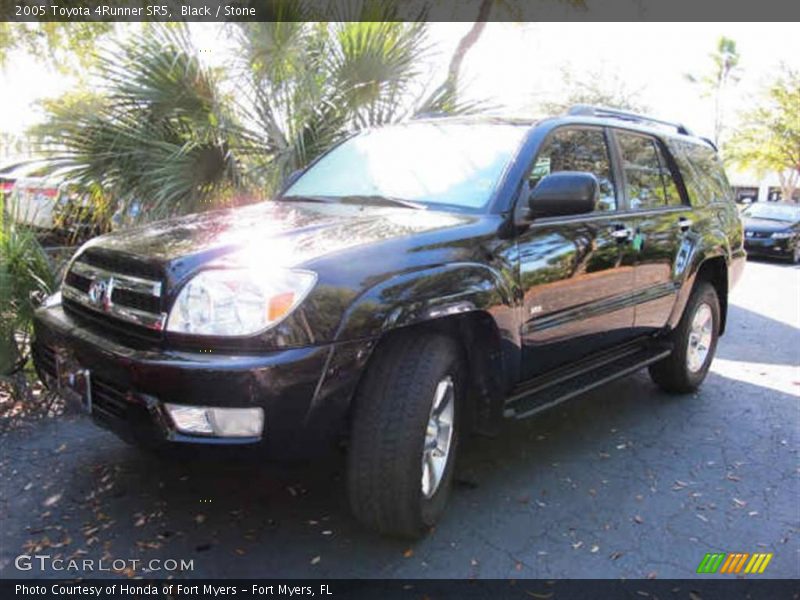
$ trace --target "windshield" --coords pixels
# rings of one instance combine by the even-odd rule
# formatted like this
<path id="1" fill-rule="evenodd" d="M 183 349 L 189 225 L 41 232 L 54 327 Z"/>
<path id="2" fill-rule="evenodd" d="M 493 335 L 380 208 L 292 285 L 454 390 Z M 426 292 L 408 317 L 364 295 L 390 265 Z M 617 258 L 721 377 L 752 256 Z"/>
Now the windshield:
<path id="1" fill-rule="evenodd" d="M 791 223 L 800 220 L 800 207 L 784 205 L 768 204 L 762 204 L 758 203 L 750 206 L 745 212 L 746 216 L 754 218 L 782 221 Z"/>
<path id="2" fill-rule="evenodd" d="M 366 131 L 343 143 L 324 156 L 296 181 L 282 197 L 316 197 L 333 198 L 356 197 L 369 198 L 382 197 L 422 203 L 426 205 L 449 205 L 478 210 L 486 205 L 505 168 L 521 141 L 527 128 L 511 125 L 473 124 L 415 123 Z"/>

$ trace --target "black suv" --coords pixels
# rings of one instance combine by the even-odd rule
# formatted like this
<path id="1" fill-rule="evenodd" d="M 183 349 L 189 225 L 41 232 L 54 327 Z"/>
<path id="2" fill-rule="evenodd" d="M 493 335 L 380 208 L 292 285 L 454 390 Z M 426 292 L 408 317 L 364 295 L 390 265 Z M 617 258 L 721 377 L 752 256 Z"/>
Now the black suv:
<path id="1" fill-rule="evenodd" d="M 728 183 L 711 144 L 690 134 L 684 127 L 628 113 L 581 106 L 564 116 L 533 122 L 491 119 L 431 118 L 363 132 L 341 143 L 288 183 L 275 199 L 241 208 L 204 213 L 99 237 L 82 246 L 70 263 L 59 293 L 48 299 L 36 314 L 34 356 L 42 380 L 81 401 L 97 422 L 135 443 L 163 448 L 191 444 L 246 444 L 278 457 L 345 440 L 348 450 L 348 487 L 354 514 L 381 533 L 419 536 L 442 514 L 451 485 L 458 446 L 468 432 L 493 432 L 502 418 L 525 418 L 584 391 L 646 366 L 657 384 L 670 392 L 689 393 L 704 380 L 726 322 L 728 292 L 745 265 L 742 228 Z"/>

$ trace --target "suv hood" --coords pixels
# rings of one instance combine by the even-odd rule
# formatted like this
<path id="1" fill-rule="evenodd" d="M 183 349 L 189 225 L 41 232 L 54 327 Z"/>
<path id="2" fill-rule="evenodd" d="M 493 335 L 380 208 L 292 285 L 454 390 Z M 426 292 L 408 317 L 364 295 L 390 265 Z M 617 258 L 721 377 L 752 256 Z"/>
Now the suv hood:
<path id="1" fill-rule="evenodd" d="M 240 208 L 212 211 L 164 221 L 102 236 L 90 242 L 87 247 L 124 253 L 158 265 L 168 271 L 181 271 L 215 259 L 235 260 L 243 253 L 248 260 L 267 261 L 274 266 L 294 266 L 336 251 L 384 240 L 474 222 L 475 217 L 450 213 L 394 207 L 379 207 L 354 204 L 267 201 Z"/>
<path id="2" fill-rule="evenodd" d="M 764 219 L 744 217 L 743 222 L 745 230 L 757 232 L 774 232 L 788 230 L 793 226 L 793 223 L 788 221 L 781 221 L 770 219 Z"/>

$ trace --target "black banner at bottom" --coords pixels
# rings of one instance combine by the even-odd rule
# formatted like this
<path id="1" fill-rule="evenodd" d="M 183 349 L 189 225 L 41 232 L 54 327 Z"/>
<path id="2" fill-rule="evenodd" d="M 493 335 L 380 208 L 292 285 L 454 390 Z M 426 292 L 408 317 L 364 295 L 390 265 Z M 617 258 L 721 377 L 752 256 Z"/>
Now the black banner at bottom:
<path id="1" fill-rule="evenodd" d="M 632 580 L 450 580 L 445 579 L 413 580 L 364 579 L 360 580 L 278 580 L 256 579 L 224 580 L 193 580 L 95 579 L 91 580 L 0 580 L 0 598 L 62 600 L 145 598 L 163 600 L 195 600 L 295 598 L 343 599 L 436 600 L 450 598 L 467 599 L 574 600 L 605 599 L 712 600 L 758 599 L 779 600 L 800 598 L 800 582 L 796 580 L 758 579 Z"/>

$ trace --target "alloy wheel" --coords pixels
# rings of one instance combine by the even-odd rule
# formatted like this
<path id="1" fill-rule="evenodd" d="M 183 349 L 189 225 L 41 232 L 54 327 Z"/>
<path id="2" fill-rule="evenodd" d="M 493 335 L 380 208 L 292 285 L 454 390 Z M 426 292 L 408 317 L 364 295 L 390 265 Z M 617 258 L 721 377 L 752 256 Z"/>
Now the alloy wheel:
<path id="1" fill-rule="evenodd" d="M 439 381 L 435 389 L 431 405 L 429 419 L 427 424 L 422 459 L 422 468 L 421 487 L 423 495 L 426 499 L 430 499 L 436 492 L 443 478 L 452 445 L 454 422 L 455 389 L 452 377 L 448 375 Z"/>
<path id="2" fill-rule="evenodd" d="M 688 347 L 686 355 L 687 365 L 688 369 L 692 372 L 698 372 L 704 365 L 707 359 L 710 349 L 713 337 L 713 329 L 714 319 L 712 310 L 708 303 L 704 302 L 698 305 L 693 316 L 689 332 Z"/>

